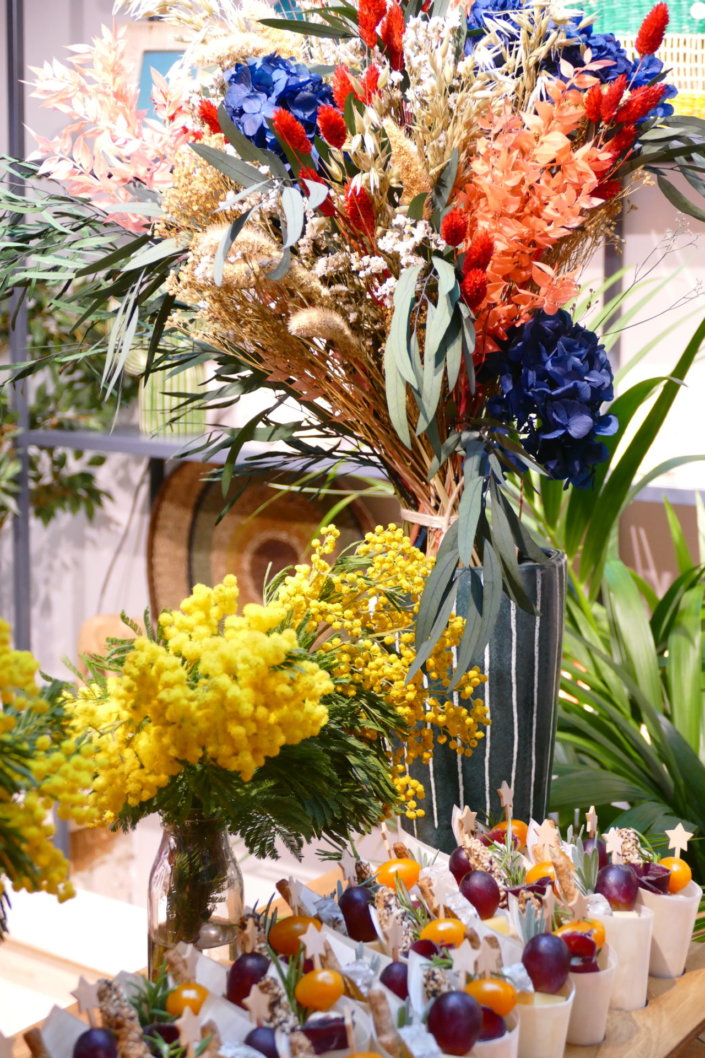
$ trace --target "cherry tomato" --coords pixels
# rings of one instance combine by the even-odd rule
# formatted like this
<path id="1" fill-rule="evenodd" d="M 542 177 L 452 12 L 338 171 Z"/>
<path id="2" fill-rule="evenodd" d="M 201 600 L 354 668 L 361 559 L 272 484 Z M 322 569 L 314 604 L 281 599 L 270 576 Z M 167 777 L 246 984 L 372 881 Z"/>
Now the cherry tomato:
<path id="1" fill-rule="evenodd" d="M 309 971 L 300 978 L 295 987 L 295 998 L 304 1007 L 320 1011 L 328 1011 L 344 993 L 344 982 L 341 974 L 334 970 L 322 969 Z"/>
<path id="2" fill-rule="evenodd" d="M 186 982 L 179 985 L 168 993 L 165 1006 L 168 1013 L 179 1018 L 188 1007 L 194 1014 L 198 1014 L 209 993 L 205 987 L 195 982 Z"/>
<path id="3" fill-rule="evenodd" d="M 430 940 L 439 945 L 454 947 L 460 947 L 465 937 L 465 928 L 460 920 L 453 918 L 440 918 L 431 921 L 424 926 L 419 935 L 420 940 Z"/>
<path id="4" fill-rule="evenodd" d="M 572 920 L 565 923 L 552 932 L 557 935 L 574 932 L 586 933 L 594 941 L 598 951 L 604 946 L 606 938 L 605 929 L 603 923 L 598 920 L 582 919 L 584 920 Z"/>
<path id="5" fill-rule="evenodd" d="M 659 864 L 668 868 L 670 872 L 669 885 L 669 893 L 677 893 L 688 885 L 692 878 L 692 872 L 687 862 L 678 857 L 669 856 L 658 860 Z"/>
<path id="6" fill-rule="evenodd" d="M 405 885 L 406 889 L 411 889 L 417 882 L 420 874 L 421 866 L 416 860 L 409 858 L 401 858 L 387 861 L 379 867 L 376 873 L 377 881 L 382 885 L 394 888 L 396 878 Z"/>
<path id="7" fill-rule="evenodd" d="M 500 978 L 490 977 L 483 977 L 468 982 L 465 987 L 465 991 L 478 1001 L 480 1005 L 488 1007 L 501 1017 L 508 1015 L 513 1009 L 517 1001 L 517 992 L 515 988 L 510 982 Z"/>
<path id="8" fill-rule="evenodd" d="M 290 956 L 298 952 L 301 938 L 312 923 L 319 931 L 322 927 L 320 920 L 312 917 L 299 915 L 291 915 L 277 920 L 269 930 L 268 941 L 271 946 L 278 954 Z"/>
<path id="9" fill-rule="evenodd" d="M 520 847 L 524 847 L 526 843 L 528 831 L 528 825 L 521 820 L 516 819 L 512 819 L 511 827 L 513 835 L 517 838 Z M 501 821 L 493 827 L 490 833 L 501 832 L 506 835 L 507 823 L 506 819 Z"/>
<path id="10" fill-rule="evenodd" d="M 543 861 L 533 865 L 527 872 L 525 880 L 527 884 L 532 884 L 539 881 L 540 879 L 548 877 L 554 884 L 556 879 L 556 871 L 552 862 L 548 861 Z"/>

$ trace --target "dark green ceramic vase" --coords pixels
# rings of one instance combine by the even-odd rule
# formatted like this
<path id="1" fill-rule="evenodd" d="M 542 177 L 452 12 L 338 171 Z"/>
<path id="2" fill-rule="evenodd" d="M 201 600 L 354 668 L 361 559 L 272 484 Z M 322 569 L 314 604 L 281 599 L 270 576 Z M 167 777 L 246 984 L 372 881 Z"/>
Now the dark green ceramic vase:
<path id="1" fill-rule="evenodd" d="M 504 596 L 496 625 L 482 658 L 475 660 L 489 678 L 481 689 L 492 722 L 471 758 L 460 758 L 445 746 L 437 746 L 430 765 L 415 765 L 411 772 L 426 786 L 425 817 L 411 824 L 419 838 L 448 852 L 456 846 L 450 825 L 453 805 L 468 805 L 483 822 L 497 820 L 503 816 L 497 791 L 505 779 L 514 789 L 514 817 L 527 821 L 532 817 L 543 820 L 547 808 L 555 738 L 565 606 L 566 560 L 562 553 L 552 552 L 545 566 L 528 561 L 520 566 L 525 591 L 536 607 L 537 617 L 522 610 Z M 459 593 L 458 608 L 462 613 L 462 598 Z"/>

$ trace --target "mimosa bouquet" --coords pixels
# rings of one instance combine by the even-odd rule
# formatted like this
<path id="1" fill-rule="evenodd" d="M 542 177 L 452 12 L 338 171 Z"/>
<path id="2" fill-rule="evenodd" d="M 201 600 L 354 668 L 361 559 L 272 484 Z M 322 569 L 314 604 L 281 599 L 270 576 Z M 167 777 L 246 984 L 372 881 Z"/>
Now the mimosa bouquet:
<path id="1" fill-rule="evenodd" d="M 68 734 L 68 717 L 59 699 L 60 685 L 41 687 L 37 680 L 38 663 L 28 651 L 12 649 L 9 626 L 0 619 L 0 941 L 6 933 L 9 899 L 6 882 L 10 882 L 13 888 L 52 893 L 62 902 L 74 894 L 69 878 L 69 864 L 53 841 L 55 829 L 50 812 L 55 807 L 62 818 L 85 822 L 91 819 L 90 809 L 83 805 L 82 790 L 90 779 L 91 768 Z"/>
<path id="2" fill-rule="evenodd" d="M 238 614 L 238 584 L 232 574 L 213 589 L 199 584 L 178 610 L 162 612 L 156 626 L 134 640 L 116 641 L 107 658 L 95 659 L 95 678 L 63 699 L 72 737 L 93 769 L 82 793 L 94 823 L 130 827 L 154 811 L 169 825 L 179 826 L 195 815 L 217 820 L 257 855 L 276 855 L 276 838 L 297 854 L 305 840 L 318 838 L 340 847 L 396 811 L 416 819 L 424 791 L 406 770 L 415 759 L 429 759 L 436 738 L 469 757 L 489 720 L 484 705 L 472 695 L 485 678 L 476 668 L 464 673 L 456 695 L 448 695 L 452 651 L 463 635 L 464 620 L 453 616 L 429 661 L 430 678 L 406 679 L 414 658 L 413 623 L 432 562 L 394 526 L 372 532 L 354 551 L 329 560 L 339 533 L 330 526 L 315 543 L 311 564 L 281 575 L 268 588 L 266 605 L 246 604 Z"/>

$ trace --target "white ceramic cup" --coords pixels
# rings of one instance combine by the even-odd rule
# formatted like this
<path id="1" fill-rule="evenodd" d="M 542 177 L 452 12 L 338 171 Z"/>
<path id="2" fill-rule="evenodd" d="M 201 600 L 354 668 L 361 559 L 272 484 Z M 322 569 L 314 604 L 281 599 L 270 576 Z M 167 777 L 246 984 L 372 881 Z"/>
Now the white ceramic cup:
<path id="1" fill-rule="evenodd" d="M 649 908 L 637 905 L 633 912 L 614 912 L 610 915 L 594 915 L 605 927 L 607 944 L 615 951 L 618 961 L 610 1004 L 611 1008 L 629 1011 L 643 1008 L 646 1003 L 651 942 L 654 914 Z"/>
<path id="2" fill-rule="evenodd" d="M 515 1010 L 504 1019 L 508 1031 L 501 1037 L 494 1040 L 478 1041 L 470 1052 L 470 1058 L 518 1058 L 519 1038 L 519 1021 Z"/>
<path id="3" fill-rule="evenodd" d="M 518 1058 L 562 1058 L 566 1042 L 569 1022 L 575 991 L 569 979 L 555 996 L 547 997 L 550 1003 L 517 1004 L 515 1009 L 519 1020 L 519 1035 Z"/>
<path id="4" fill-rule="evenodd" d="M 649 971 L 652 976 L 667 978 L 679 976 L 683 973 L 697 913 L 703 889 L 692 881 L 678 893 L 668 894 L 656 894 L 640 889 L 638 899 L 640 904 L 654 912 L 653 931 L 650 954 Z"/>
<path id="5" fill-rule="evenodd" d="M 570 973 L 570 979 L 575 989 L 575 995 L 568 1028 L 567 1043 L 577 1045 L 593 1045 L 601 1043 L 605 1036 L 608 1012 L 616 975 L 617 957 L 615 951 L 606 943 L 597 959 L 599 971 L 590 973 Z"/>

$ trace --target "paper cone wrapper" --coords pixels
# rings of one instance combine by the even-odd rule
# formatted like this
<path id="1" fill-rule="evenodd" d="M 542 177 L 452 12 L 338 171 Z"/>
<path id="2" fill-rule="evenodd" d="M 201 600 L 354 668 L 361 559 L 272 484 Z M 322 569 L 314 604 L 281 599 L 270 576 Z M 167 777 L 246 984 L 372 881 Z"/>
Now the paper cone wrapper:
<path id="1" fill-rule="evenodd" d="M 519 1024 L 517 1015 L 515 1010 L 504 1019 L 507 1027 L 507 1031 L 504 1036 L 494 1040 L 478 1041 L 470 1052 L 470 1058 L 518 1058 L 519 1038 Z"/>
<path id="2" fill-rule="evenodd" d="M 610 1007 L 626 1011 L 640 1009 L 646 1005 L 651 940 L 654 915 L 649 908 L 638 906 L 633 912 L 615 912 L 610 915 L 594 915 L 605 927 L 607 944 L 616 952 L 617 965 Z"/>
<path id="3" fill-rule="evenodd" d="M 678 893 L 668 894 L 655 894 L 639 889 L 639 902 L 654 913 L 653 931 L 650 954 L 649 971 L 654 977 L 668 978 L 680 976 L 684 970 L 699 904 L 702 897 L 702 888 L 692 881 Z"/>
<path id="4" fill-rule="evenodd" d="M 608 1012 L 616 975 L 617 963 L 616 953 L 606 944 L 598 958 L 599 972 L 570 974 L 570 978 L 575 988 L 575 996 L 569 1022 L 567 1043 L 579 1045 L 593 1045 L 601 1043 L 605 1036 Z"/>
<path id="5" fill-rule="evenodd" d="M 555 996 L 548 997 L 550 1001 L 547 1005 L 537 1004 L 517 1004 L 516 1011 L 519 1021 L 519 1035 L 518 1058 L 562 1058 L 566 1042 L 569 1022 L 574 996 L 574 988 L 568 980 Z"/>

